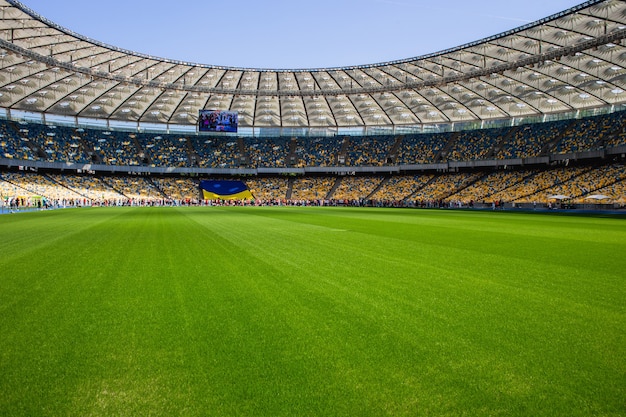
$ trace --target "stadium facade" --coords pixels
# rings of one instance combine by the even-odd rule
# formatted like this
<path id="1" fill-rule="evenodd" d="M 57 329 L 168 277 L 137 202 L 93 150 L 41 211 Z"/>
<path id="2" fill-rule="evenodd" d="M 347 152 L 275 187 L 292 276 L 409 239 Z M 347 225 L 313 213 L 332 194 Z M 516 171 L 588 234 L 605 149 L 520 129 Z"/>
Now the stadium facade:
<path id="1" fill-rule="evenodd" d="M 160 58 L 122 49 L 81 36 L 46 19 L 16 0 L 0 0 L 0 114 L 3 139 L 0 165 L 9 171 L 16 168 L 60 172 L 150 175 L 265 175 L 334 176 L 361 175 L 384 176 L 374 189 L 379 189 L 394 175 L 426 173 L 538 168 L 586 164 L 590 170 L 617 164 L 615 183 L 621 183 L 626 142 L 623 117 L 626 106 L 626 47 L 626 2 L 615 0 L 593 0 L 519 28 L 444 51 L 397 61 L 347 67 L 304 69 L 267 69 L 224 67 Z M 204 108 L 238 113 L 239 132 L 216 135 L 198 133 L 198 111 Z M 329 197 L 340 187 L 339 180 L 323 196 Z M 293 185 L 289 184 L 282 197 L 290 197 Z M 358 197 L 373 197 L 374 188 Z M 593 191 L 584 186 L 580 198 Z M 402 198 L 415 197 L 417 188 Z"/>

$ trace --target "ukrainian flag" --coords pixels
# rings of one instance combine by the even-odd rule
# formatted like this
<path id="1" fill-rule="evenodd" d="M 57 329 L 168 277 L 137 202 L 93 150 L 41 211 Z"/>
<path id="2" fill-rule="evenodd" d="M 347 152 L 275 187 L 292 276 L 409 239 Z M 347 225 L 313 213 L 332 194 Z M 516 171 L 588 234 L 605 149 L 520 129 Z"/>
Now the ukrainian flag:
<path id="1" fill-rule="evenodd" d="M 252 199 L 254 198 L 247 186 L 243 181 L 223 180 L 204 180 L 199 183 L 205 200 L 241 200 Z"/>

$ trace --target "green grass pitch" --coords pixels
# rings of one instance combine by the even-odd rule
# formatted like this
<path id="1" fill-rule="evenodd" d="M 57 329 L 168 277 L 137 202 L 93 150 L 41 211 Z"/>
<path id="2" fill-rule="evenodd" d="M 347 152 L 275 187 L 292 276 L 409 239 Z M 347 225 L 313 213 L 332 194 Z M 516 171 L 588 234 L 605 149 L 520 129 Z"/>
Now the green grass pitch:
<path id="1" fill-rule="evenodd" d="M 73 209 L 0 216 L 0 416 L 601 416 L 626 416 L 626 219 L 535 214 L 394 209 L 207 207 L 203 208 L 133 208 Z"/>

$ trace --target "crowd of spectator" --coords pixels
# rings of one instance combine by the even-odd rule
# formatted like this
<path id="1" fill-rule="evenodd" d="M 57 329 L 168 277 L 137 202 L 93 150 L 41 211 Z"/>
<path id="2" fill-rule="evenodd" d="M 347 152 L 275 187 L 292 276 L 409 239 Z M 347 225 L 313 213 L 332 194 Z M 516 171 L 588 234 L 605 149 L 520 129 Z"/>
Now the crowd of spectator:
<path id="1" fill-rule="evenodd" d="M 189 161 L 189 154 L 187 146 L 187 138 L 169 135 L 163 136 L 157 136 L 141 134 L 133 137 L 133 139 L 137 139 L 139 154 L 144 156 L 144 162 L 152 166 L 186 167 L 191 165 Z"/>
<path id="2" fill-rule="evenodd" d="M 554 142 L 564 130 L 570 122 L 568 121 L 559 121 L 555 122 L 520 126 L 514 130 L 508 140 L 504 140 L 500 148 L 496 151 L 494 155 L 496 159 L 529 158 L 541 156 L 543 149 L 548 149 L 550 144 Z"/>
<path id="3" fill-rule="evenodd" d="M 565 167 L 542 169 L 501 170 L 488 172 L 462 172 L 389 176 L 382 175 L 354 176 L 287 177 L 281 176 L 243 178 L 255 200 L 264 202 L 275 201 L 300 201 L 331 201 L 354 205 L 375 203 L 385 205 L 400 205 L 409 202 L 414 206 L 437 207 L 441 206 L 469 207 L 479 204 L 506 203 L 511 205 L 561 203 L 565 201 L 569 204 L 625 204 L 626 170 L 623 163 L 615 163 L 609 165 Z M 200 178 L 187 178 L 148 176 L 104 176 L 22 171 L 12 172 L 0 172 L 0 194 L 4 203 L 19 200 L 23 205 L 34 206 L 38 204 L 59 206 L 76 205 L 109 205 L 184 204 L 197 203 L 203 199 L 199 186 Z"/>
<path id="4" fill-rule="evenodd" d="M 289 182 L 287 178 L 283 177 L 269 177 L 265 178 L 254 178 L 246 179 L 245 182 L 255 199 L 264 201 L 277 200 L 282 200 L 287 198 Z"/>
<path id="5" fill-rule="evenodd" d="M 441 133 L 351 137 L 269 137 L 247 138 L 231 136 L 156 134 L 72 127 L 0 120 L 0 157 L 16 161 L 20 160 L 125 166 L 228 168 L 330 167 L 335 166 L 363 167 L 389 165 L 430 164 L 451 161 L 502 160 L 591 151 L 626 146 L 625 112 L 594 117 L 501 128 Z M 609 203 L 623 204 L 626 175 L 623 163 L 595 161 L 595 165 L 581 165 L 459 172 L 435 172 L 395 175 L 359 175 L 357 170 L 346 175 L 246 177 L 245 181 L 257 201 L 329 201 L 361 205 L 371 201 L 383 205 L 396 205 L 404 201 L 419 206 L 468 206 L 476 204 L 529 204 L 566 201 L 572 204 Z M 44 204 L 109 205 L 158 203 L 185 204 L 201 201 L 198 178 L 118 175 L 83 175 L 60 172 L 39 173 L 25 170 L 15 172 L 6 167 L 0 174 L 0 190 L 4 201 L 18 201 L 27 205 Z"/>
<path id="6" fill-rule="evenodd" d="M 98 163 L 109 165 L 132 166 L 226 168 L 251 167 L 288 167 L 368 166 L 426 164 L 439 162 L 526 158 L 552 154 L 572 153 L 605 149 L 626 145 L 626 128 L 624 112 L 575 120 L 558 121 L 511 127 L 456 132 L 379 136 L 331 137 L 266 137 L 246 138 L 230 136 L 215 136 L 138 133 L 110 130 L 82 128 L 0 120 L 0 155 L 5 158 L 51 162 Z"/>
<path id="7" fill-rule="evenodd" d="M 401 165 L 420 164 L 432 163 L 435 162 L 436 157 L 443 149 L 450 140 L 453 134 L 451 133 L 442 133 L 440 134 L 410 135 L 404 136 L 398 150 L 397 159 L 397 164 Z"/>
<path id="8" fill-rule="evenodd" d="M 31 172 L 2 172 L 0 175 L 0 194 L 5 205 L 17 208 L 22 207 L 55 207 L 66 206 L 75 202 L 86 203 L 85 197 L 78 192 L 59 183 L 49 176 Z"/>
<path id="9" fill-rule="evenodd" d="M 287 164 L 287 159 L 289 151 L 288 142 L 289 144 L 290 139 L 283 137 L 277 137 L 273 138 L 252 138 L 245 141 L 245 146 L 248 151 L 249 166 L 256 168 L 257 167 L 285 167 Z"/>
<path id="10" fill-rule="evenodd" d="M 297 139 L 297 146 L 295 151 L 296 157 L 296 167 L 303 167 L 318 166 L 323 167 L 338 165 L 338 160 L 341 149 L 348 139 L 347 138 L 325 137 L 306 137 Z"/>
<path id="11" fill-rule="evenodd" d="M 553 153 L 570 153 L 599 150 L 605 147 L 605 141 L 611 136 L 619 136 L 619 133 L 624 133 L 624 115 L 619 113 L 616 113 L 599 117 L 592 117 L 579 120 L 566 129 L 561 139 L 557 144 Z"/>
<path id="12" fill-rule="evenodd" d="M 389 177 L 381 183 L 380 187 L 375 191 L 371 197 L 372 200 L 395 202 L 410 199 L 416 191 L 422 188 L 435 177 L 433 174 L 423 174 L 419 175 L 402 175 Z"/>
<path id="13" fill-rule="evenodd" d="M 396 140 L 395 136 L 369 136 L 365 137 L 351 137 L 345 161 L 346 166 L 380 166 L 391 163 L 391 159 L 390 154 L 393 146 Z"/>
<path id="14" fill-rule="evenodd" d="M 73 192 L 79 195 L 79 198 L 86 198 L 91 201 L 106 200 L 115 200 L 125 198 L 122 194 L 112 188 L 99 177 L 88 175 L 54 174 L 46 174 L 46 177 L 52 180 L 56 183 Z"/>
<path id="15" fill-rule="evenodd" d="M 184 201 L 188 201 L 200 198 L 198 191 L 198 184 L 192 178 L 168 177 L 151 177 L 152 182 L 166 199 L 180 202 Z"/>
<path id="16" fill-rule="evenodd" d="M 339 178 L 340 182 L 336 186 L 334 191 L 330 196 L 330 198 L 344 201 L 360 201 L 368 199 L 374 192 L 384 179 L 378 176 L 344 176 Z"/>
<path id="17" fill-rule="evenodd" d="M 237 140 L 229 137 L 210 137 L 206 138 L 198 137 L 192 142 L 199 159 L 197 166 L 204 168 L 238 168 L 242 163 L 244 156 L 240 151 Z"/>
<path id="18" fill-rule="evenodd" d="M 455 196 L 456 193 L 478 179 L 483 174 L 476 172 L 470 173 L 444 173 L 437 175 L 423 187 L 419 189 L 412 195 L 411 199 L 421 202 L 425 202 L 438 203 L 452 199 L 458 206 L 458 200 Z"/>
<path id="19" fill-rule="evenodd" d="M 299 177 L 294 180 L 292 188 L 291 199 L 300 200 L 312 200 L 327 199 L 337 179 L 333 177 Z"/>
<path id="20" fill-rule="evenodd" d="M 106 165 L 136 166 L 146 164 L 145 155 L 142 150 L 138 149 L 135 143 L 135 134 L 123 132 L 87 130 L 84 134 L 88 142 L 92 143 L 96 160 Z"/>
<path id="21" fill-rule="evenodd" d="M 543 171 L 518 171 L 519 181 L 514 184 L 491 195 L 490 198 L 496 201 L 506 201 L 520 203 L 529 203 L 544 202 L 552 200 L 546 197 L 560 194 L 556 193 L 561 184 L 567 183 L 581 173 L 584 168 L 569 168 L 562 167 Z"/>
<path id="22" fill-rule="evenodd" d="M 598 188 L 587 194 L 583 198 L 585 203 L 595 202 L 599 204 L 613 204 L 622 207 L 626 207 L 626 179 L 624 176 L 624 166 L 618 167 L 613 167 L 616 174 L 611 180 L 607 181 L 608 184 Z M 604 177 L 605 181 L 608 178 Z"/>
<path id="23" fill-rule="evenodd" d="M 461 132 L 447 154 L 447 159 L 451 161 L 479 160 L 484 159 L 488 159 L 488 157 L 494 150 L 496 144 L 500 142 L 505 135 L 509 132 L 510 128 L 501 128 L 497 129 L 472 130 Z"/>
<path id="24" fill-rule="evenodd" d="M 523 171 L 496 171 L 486 174 L 477 180 L 454 194 L 454 198 L 464 204 L 469 204 L 479 202 L 485 203 L 491 201 L 512 201 L 508 195 L 505 200 L 504 195 L 498 195 L 498 193 L 502 193 L 509 188 L 523 180 Z"/>

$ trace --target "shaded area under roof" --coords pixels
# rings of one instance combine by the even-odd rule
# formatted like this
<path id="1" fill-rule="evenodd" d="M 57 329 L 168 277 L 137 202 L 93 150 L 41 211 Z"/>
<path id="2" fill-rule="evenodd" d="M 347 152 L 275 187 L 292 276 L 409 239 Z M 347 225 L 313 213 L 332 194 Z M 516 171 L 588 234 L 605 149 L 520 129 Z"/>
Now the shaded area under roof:
<path id="1" fill-rule="evenodd" d="M 444 51 L 403 60 L 362 66 L 289 70 L 255 69 L 204 65 L 154 57 L 100 43 L 56 25 L 14 0 L 0 0 L 0 108 L 50 114 L 132 122 L 184 125 L 196 125 L 199 108 L 238 111 L 241 126 L 260 128 L 312 128 L 397 126 L 484 121 L 515 117 L 527 117 L 626 104 L 626 50 L 623 44 L 626 36 L 626 2 L 617 0 L 591 1 L 517 29 Z"/>

